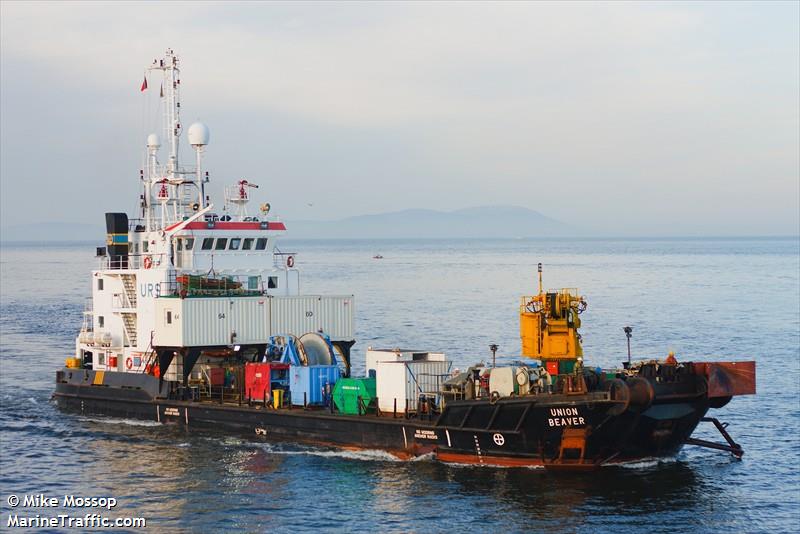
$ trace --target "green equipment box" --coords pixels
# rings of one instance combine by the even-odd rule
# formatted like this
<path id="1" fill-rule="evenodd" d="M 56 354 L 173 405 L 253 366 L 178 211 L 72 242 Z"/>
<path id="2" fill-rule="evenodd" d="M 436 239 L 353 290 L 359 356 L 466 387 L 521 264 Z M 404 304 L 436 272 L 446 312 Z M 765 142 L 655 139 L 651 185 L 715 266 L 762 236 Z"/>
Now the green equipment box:
<path id="1" fill-rule="evenodd" d="M 336 383 L 333 393 L 333 399 L 337 410 L 343 414 L 360 415 L 366 413 L 365 408 L 369 411 L 374 411 L 376 395 L 376 378 L 340 378 Z M 359 405 L 359 397 L 361 397 L 362 405 Z"/>

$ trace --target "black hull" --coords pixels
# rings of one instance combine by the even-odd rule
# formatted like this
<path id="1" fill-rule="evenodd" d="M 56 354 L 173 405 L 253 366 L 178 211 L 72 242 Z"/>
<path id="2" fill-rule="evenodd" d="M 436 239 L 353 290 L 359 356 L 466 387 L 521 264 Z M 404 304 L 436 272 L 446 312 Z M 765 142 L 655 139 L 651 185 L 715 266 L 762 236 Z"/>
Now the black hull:
<path id="1" fill-rule="evenodd" d="M 61 409 L 79 413 L 146 420 L 197 427 L 208 427 L 264 439 L 328 445 L 346 448 L 380 449 L 405 458 L 431 453 L 440 461 L 483 465 L 536 466 L 578 469 L 643 458 L 676 455 L 709 409 L 707 396 L 694 393 L 671 394 L 667 401 L 659 401 L 659 394 L 648 407 L 622 406 L 604 393 L 507 398 L 493 403 L 486 400 L 457 401 L 449 403 L 441 416 L 430 419 L 367 415 L 361 416 L 334 414 L 322 409 L 274 409 L 258 406 L 219 404 L 168 399 L 161 383 L 153 377 L 128 373 L 105 373 L 97 386 L 94 371 L 66 370 L 59 372 L 54 399 Z"/>

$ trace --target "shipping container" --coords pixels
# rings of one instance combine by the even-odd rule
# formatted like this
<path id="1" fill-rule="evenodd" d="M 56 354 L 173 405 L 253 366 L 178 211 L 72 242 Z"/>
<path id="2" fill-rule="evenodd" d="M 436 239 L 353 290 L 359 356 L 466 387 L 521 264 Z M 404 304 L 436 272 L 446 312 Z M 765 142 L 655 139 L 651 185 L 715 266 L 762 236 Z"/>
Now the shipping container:
<path id="1" fill-rule="evenodd" d="M 156 298 L 156 317 L 154 335 L 154 346 L 188 347 L 197 346 L 218 346 L 234 344 L 262 344 L 268 342 L 270 335 L 270 306 L 267 297 L 210 297 L 206 298 Z"/>
<path id="2" fill-rule="evenodd" d="M 445 354 L 440 352 L 419 351 L 404 349 L 374 349 L 370 346 L 366 353 L 366 370 L 367 376 L 373 376 L 376 368 L 376 363 L 383 361 L 445 361 Z"/>
<path id="3" fill-rule="evenodd" d="M 299 336 L 308 332 L 323 332 L 335 340 L 349 341 L 353 339 L 353 319 L 354 309 L 352 296 L 307 296 L 285 297 L 262 296 L 258 297 L 194 297 L 185 299 L 166 297 L 156 299 L 156 310 L 154 330 L 154 346 L 168 347 L 217 346 L 236 344 L 266 344 L 272 334 L 291 334 Z"/>
<path id="4" fill-rule="evenodd" d="M 292 405 L 303 406 L 304 402 L 309 405 L 321 405 L 326 404 L 330 397 L 336 383 L 340 376 L 339 368 L 335 365 L 325 366 L 294 366 L 290 368 L 289 386 Z"/>
<path id="5" fill-rule="evenodd" d="M 347 296 L 308 296 L 270 297 L 271 305 L 271 329 L 274 334 L 291 334 L 297 336 L 310 332 L 324 332 L 333 340 L 348 341 L 354 339 L 354 300 L 353 295 Z"/>
<path id="6" fill-rule="evenodd" d="M 395 406 L 395 399 L 398 413 L 403 412 L 407 405 L 410 412 L 415 412 L 418 408 L 418 400 L 420 395 L 437 396 L 440 390 L 441 385 L 448 377 L 451 365 L 449 361 L 387 361 L 376 363 L 376 389 L 380 410 L 386 412 L 392 412 Z"/>

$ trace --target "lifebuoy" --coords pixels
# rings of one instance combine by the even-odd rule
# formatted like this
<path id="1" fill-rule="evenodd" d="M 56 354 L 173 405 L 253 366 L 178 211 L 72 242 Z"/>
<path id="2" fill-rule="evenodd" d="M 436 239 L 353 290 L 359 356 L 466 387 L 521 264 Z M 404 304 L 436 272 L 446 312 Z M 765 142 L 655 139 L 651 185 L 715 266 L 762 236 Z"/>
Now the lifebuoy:
<path id="1" fill-rule="evenodd" d="M 286 261 L 287 267 L 292 268 L 294 265 L 294 257 L 292 256 L 288 256 Z"/>
<path id="2" fill-rule="evenodd" d="M 128 370 L 132 369 L 133 363 L 133 361 L 131 357 L 128 357 L 126 360 L 126 367 Z"/>
<path id="3" fill-rule="evenodd" d="M 145 269 L 150 269 L 152 266 L 152 260 L 150 256 L 144 258 L 143 265 Z"/>

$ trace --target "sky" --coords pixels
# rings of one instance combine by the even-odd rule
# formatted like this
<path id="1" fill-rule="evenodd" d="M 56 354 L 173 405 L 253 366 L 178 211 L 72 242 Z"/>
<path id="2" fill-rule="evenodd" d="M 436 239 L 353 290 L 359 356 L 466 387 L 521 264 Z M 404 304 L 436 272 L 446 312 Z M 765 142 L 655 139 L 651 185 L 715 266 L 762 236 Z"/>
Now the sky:
<path id="1" fill-rule="evenodd" d="M 153 77 L 148 92 L 139 92 L 145 67 L 171 47 L 181 58 L 182 123 L 203 120 L 212 132 L 204 162 L 212 177 L 212 196 L 242 177 L 261 186 L 257 195 L 285 220 L 320 220 L 414 208 L 448 210 L 487 205 L 521 205 L 596 234 L 620 236 L 793 235 L 800 233 L 800 2 L 441 3 L 69 2 L 42 3 L 0 2 L 0 226 L 37 220 L 101 224 L 104 211 L 136 211 L 145 137 L 157 129 L 158 81 Z M 182 159 L 190 164 L 194 157 L 184 138 Z"/>

